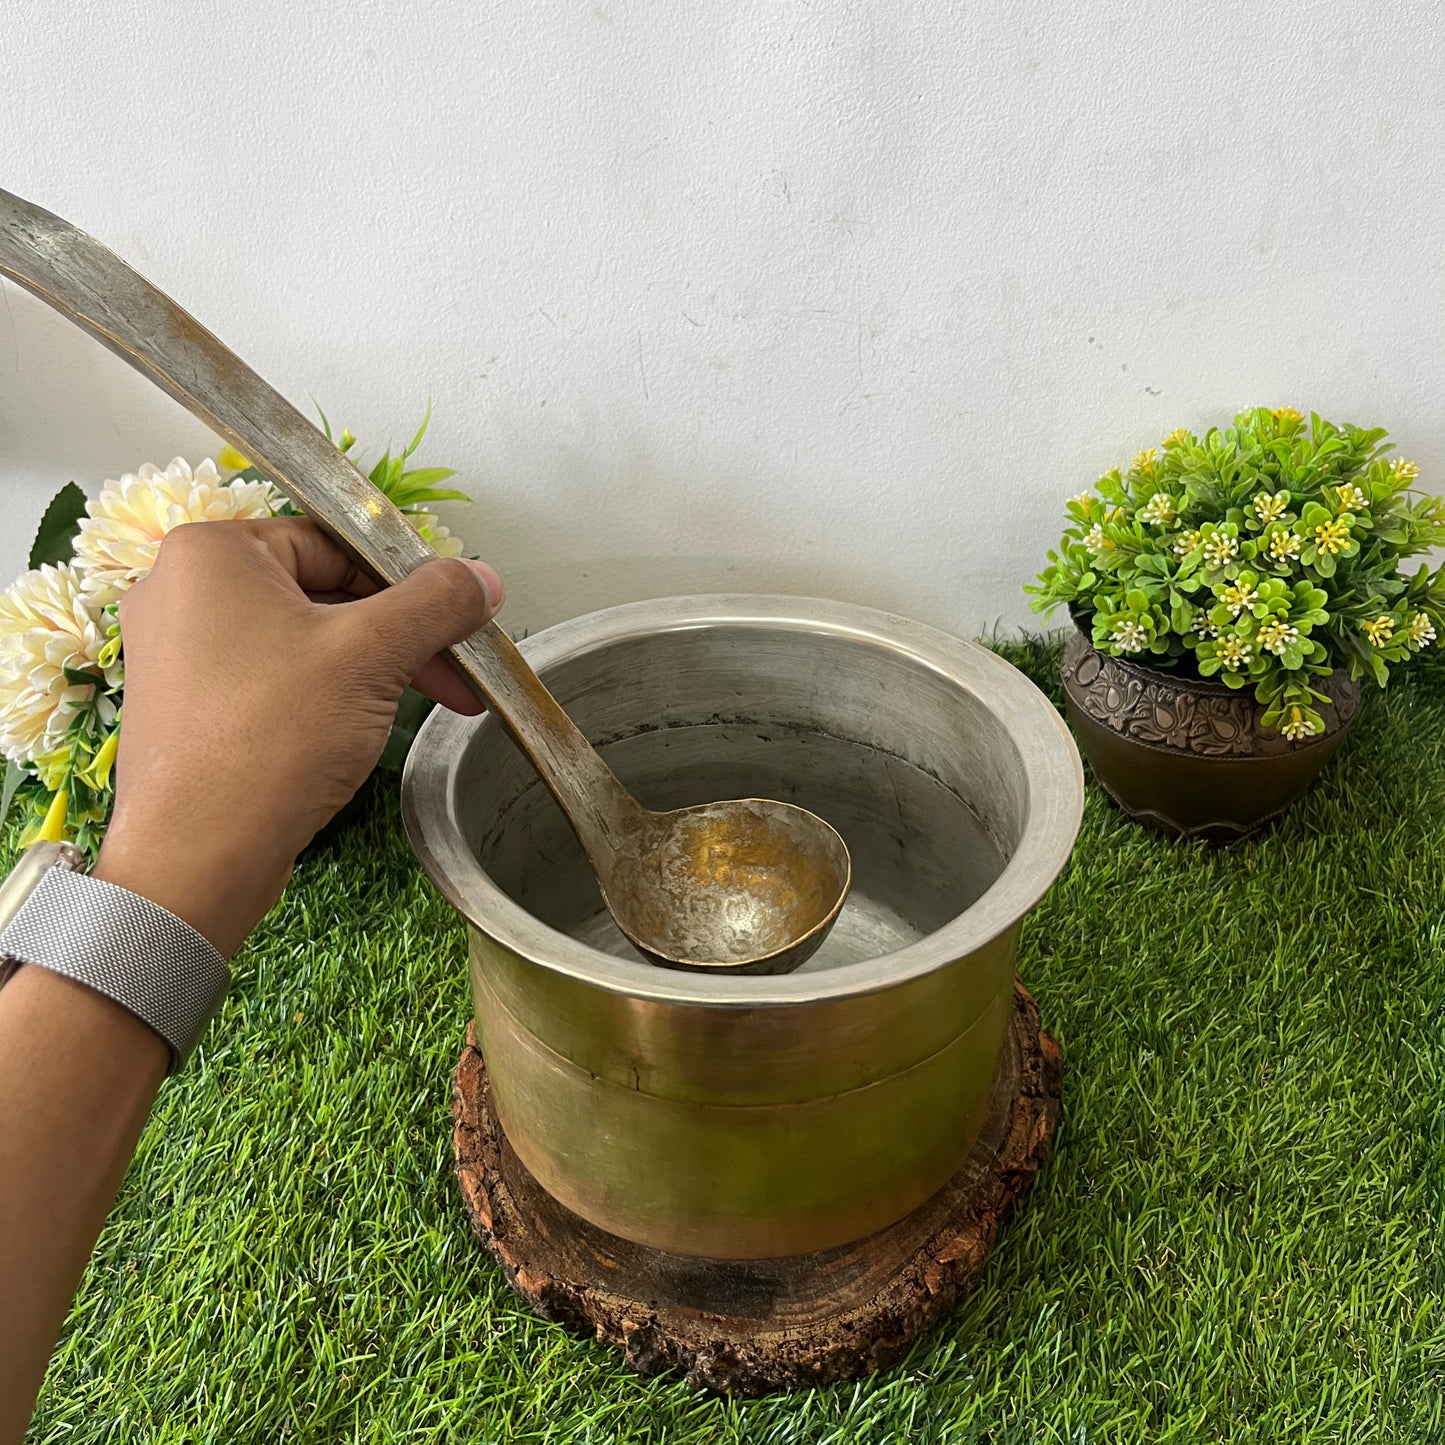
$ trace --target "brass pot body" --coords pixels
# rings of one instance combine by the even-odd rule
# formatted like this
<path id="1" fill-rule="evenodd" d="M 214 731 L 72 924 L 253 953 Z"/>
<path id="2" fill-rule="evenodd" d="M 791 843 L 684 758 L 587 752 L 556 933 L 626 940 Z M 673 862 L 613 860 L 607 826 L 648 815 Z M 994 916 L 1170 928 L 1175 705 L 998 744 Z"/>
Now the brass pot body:
<path id="1" fill-rule="evenodd" d="M 797 974 L 700 976 L 656 968 L 636 956 L 608 918 L 583 855 L 547 792 L 492 719 L 433 713 L 412 750 L 402 791 L 407 825 L 423 866 L 468 921 L 475 1014 L 500 1120 L 521 1161 L 561 1203 L 606 1231 L 677 1254 L 744 1259 L 804 1253 L 853 1241 L 904 1216 L 944 1183 L 975 1140 L 1007 1033 L 1018 926 L 1069 857 L 1082 807 L 1079 757 L 1057 713 L 1024 676 L 986 650 L 885 613 L 812 599 L 719 596 L 657 600 L 611 609 L 544 631 L 522 644 L 530 662 L 640 802 L 663 809 L 726 796 L 770 796 L 812 809 L 840 830 L 853 857 L 854 890 L 828 942 Z"/>

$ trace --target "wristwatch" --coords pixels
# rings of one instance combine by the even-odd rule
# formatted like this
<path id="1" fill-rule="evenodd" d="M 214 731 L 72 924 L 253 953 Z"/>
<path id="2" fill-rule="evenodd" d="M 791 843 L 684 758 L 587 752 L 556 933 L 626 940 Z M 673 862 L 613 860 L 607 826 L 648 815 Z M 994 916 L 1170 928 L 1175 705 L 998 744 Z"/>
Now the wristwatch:
<path id="1" fill-rule="evenodd" d="M 197 930 L 154 901 L 83 872 L 83 857 L 72 845 L 41 842 L 32 846 L 0 885 L 0 988 L 18 965 L 42 967 L 94 989 L 124 1007 L 161 1036 L 171 1050 L 171 1074 L 181 1069 L 230 986 L 230 972 L 225 959 Z"/>

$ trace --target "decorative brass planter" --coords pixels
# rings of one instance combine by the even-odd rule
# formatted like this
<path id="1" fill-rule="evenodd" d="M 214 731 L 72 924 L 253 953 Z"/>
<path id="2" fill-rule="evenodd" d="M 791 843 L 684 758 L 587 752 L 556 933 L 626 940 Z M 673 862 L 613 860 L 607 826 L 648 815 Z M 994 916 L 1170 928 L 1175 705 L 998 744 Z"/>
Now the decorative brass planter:
<path id="1" fill-rule="evenodd" d="M 643 963 L 609 921 L 582 853 L 555 804 L 494 719 L 434 711 L 409 755 L 402 804 L 414 848 L 435 883 L 468 921 L 477 1030 L 501 1124 L 520 1161 L 557 1201 L 609 1233 L 674 1253 L 741 1260 L 807 1253 L 857 1240 L 900 1219 L 940 1188 L 967 1154 L 985 1117 L 1013 1006 L 1015 948 L 1020 924 L 1069 857 L 1082 808 L 1082 767 L 1062 719 L 1026 677 L 987 650 L 883 612 L 813 599 L 726 596 L 666 599 L 613 608 L 542 632 L 522 644 L 529 661 L 640 801 L 653 808 L 752 794 L 801 803 L 841 830 L 854 861 L 854 889 L 828 941 L 798 973 L 774 977 L 687 974 Z"/>
<path id="2" fill-rule="evenodd" d="M 1221 683 L 1175 675 L 1098 652 L 1083 631 L 1074 631 L 1065 646 L 1061 669 L 1067 712 L 1080 745 L 1104 791 L 1130 818 L 1178 835 L 1225 843 L 1253 834 L 1283 813 L 1311 784 L 1341 744 L 1359 709 L 1359 686 L 1342 671 L 1324 679 L 1320 688 L 1333 702 L 1322 710 L 1326 730 L 1316 737 L 1293 742 L 1258 724 L 1262 711 L 1249 690 L 1233 690 Z"/>

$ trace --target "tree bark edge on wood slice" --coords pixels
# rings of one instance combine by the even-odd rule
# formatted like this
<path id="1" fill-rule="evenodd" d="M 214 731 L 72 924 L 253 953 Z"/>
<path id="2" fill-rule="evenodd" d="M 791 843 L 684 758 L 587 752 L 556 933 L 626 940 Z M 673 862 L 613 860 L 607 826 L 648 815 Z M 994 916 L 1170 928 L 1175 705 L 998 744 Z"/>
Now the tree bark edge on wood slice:
<path id="1" fill-rule="evenodd" d="M 716 1261 L 669 1254 L 621 1239 L 589 1224 L 547 1194 L 518 1160 L 495 1116 L 485 1067 L 472 1025 L 453 1082 L 454 1151 L 463 1200 L 475 1231 L 500 1264 L 509 1283 L 540 1315 L 622 1350 L 629 1365 L 644 1375 L 677 1372 L 696 1388 L 741 1396 L 827 1384 L 886 1368 L 947 1315 L 978 1280 L 1003 1220 L 1051 1154 L 1059 1114 L 1062 1062 L 1057 1043 L 1040 1030 L 1037 1003 L 1016 981 L 1013 1014 L 988 1115 L 970 1156 L 942 1189 L 900 1222 L 853 1244 L 815 1254 L 757 1261 Z"/>

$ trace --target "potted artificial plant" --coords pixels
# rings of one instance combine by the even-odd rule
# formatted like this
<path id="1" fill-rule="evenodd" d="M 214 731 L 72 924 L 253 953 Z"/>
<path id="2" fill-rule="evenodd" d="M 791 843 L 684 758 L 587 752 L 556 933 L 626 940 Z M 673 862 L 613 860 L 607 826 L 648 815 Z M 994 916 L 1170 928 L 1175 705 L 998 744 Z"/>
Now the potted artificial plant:
<path id="1" fill-rule="evenodd" d="M 1063 676 L 1067 712 L 1099 782 L 1126 814 L 1177 833 L 1223 841 L 1249 834 L 1279 814 L 1306 788 L 1337 749 L 1358 709 L 1360 681 L 1386 685 L 1391 667 L 1419 655 L 1445 627 L 1445 567 L 1402 574 L 1401 562 L 1445 542 L 1445 502 L 1414 492 L 1415 464 L 1387 458 L 1386 431 L 1333 423 L 1286 408 L 1254 409 L 1199 437 L 1182 428 L 1067 503 L 1069 525 L 1032 592 L 1036 611 L 1066 605 L 1078 629 L 1064 647 Z"/>

